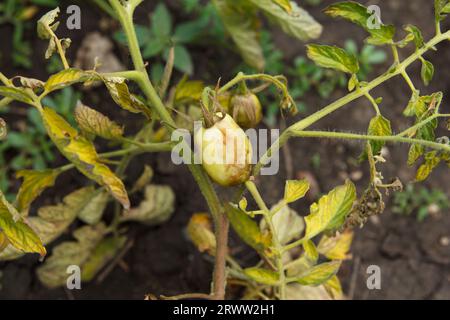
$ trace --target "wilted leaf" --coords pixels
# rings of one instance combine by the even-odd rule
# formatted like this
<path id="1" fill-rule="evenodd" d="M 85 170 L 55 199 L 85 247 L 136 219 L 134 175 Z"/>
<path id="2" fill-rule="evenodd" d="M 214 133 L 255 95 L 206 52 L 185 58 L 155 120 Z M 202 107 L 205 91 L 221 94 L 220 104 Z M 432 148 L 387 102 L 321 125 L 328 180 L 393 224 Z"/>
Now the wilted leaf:
<path id="1" fill-rule="evenodd" d="M 121 180 L 105 165 L 101 162 L 92 142 L 78 134 L 77 130 L 75 129 L 53 110 L 49 108 L 44 108 L 41 112 L 44 124 L 51 139 L 63 155 L 72 162 L 81 173 L 103 186 L 122 204 L 125 209 L 129 209 L 130 205 L 127 193 Z"/>
<path id="2" fill-rule="evenodd" d="M 426 179 L 439 164 L 441 160 L 440 156 L 437 153 L 437 151 L 430 151 L 432 152 L 428 152 L 425 156 L 425 163 L 420 166 L 417 171 L 416 176 L 416 181 L 420 182 L 426 180 Z"/>
<path id="3" fill-rule="evenodd" d="M 325 68 L 330 68 L 338 70 L 347 73 L 354 74 L 359 71 L 359 65 L 357 59 L 354 55 L 348 53 L 344 50 L 340 48 L 335 46 L 319 45 L 312 44 L 307 46 L 307 53 L 308 57 L 314 61 L 318 65 Z"/>
<path id="4" fill-rule="evenodd" d="M 126 237 L 110 237 L 101 241 L 93 251 L 89 258 L 87 260 L 82 266 L 81 273 L 81 280 L 88 282 L 92 280 L 104 266 L 106 266 L 118 253 L 126 243 Z"/>
<path id="5" fill-rule="evenodd" d="M 173 191 L 169 186 L 155 185 L 148 185 L 145 190 L 144 199 L 137 208 L 133 208 L 124 215 L 122 219 L 124 221 L 139 221 L 149 225 L 153 225 L 160 224 L 168 220 L 174 212 L 175 200 L 175 195 Z"/>
<path id="6" fill-rule="evenodd" d="M 88 73 L 80 69 L 70 68 L 71 69 L 66 69 L 59 72 L 53 75 L 51 75 L 45 83 L 44 88 L 47 93 L 54 92 L 52 91 L 60 90 L 71 85 L 89 80 L 96 76 L 94 74 Z"/>
<path id="7" fill-rule="evenodd" d="M 395 27 L 391 25 L 384 25 L 374 14 L 370 13 L 366 7 L 356 2 L 351 1 L 347 2 L 340 2 L 330 6 L 325 9 L 325 13 L 333 17 L 341 17 L 354 23 L 365 29 L 371 36 L 366 41 L 371 44 L 377 45 L 388 44 L 392 43 L 395 32 Z M 370 24 L 377 24 L 379 28 L 374 27 Z"/>
<path id="8" fill-rule="evenodd" d="M 29 94 L 25 88 L 8 87 L 4 86 L 0 86 L 0 96 L 2 96 L 18 101 L 28 104 L 32 104 L 33 103 L 33 99 L 31 95 Z"/>
<path id="9" fill-rule="evenodd" d="M 369 124 L 368 131 L 368 135 L 379 136 L 388 136 L 392 134 L 392 130 L 391 128 L 390 121 L 381 115 L 378 115 L 371 119 Z M 371 148 L 374 155 L 378 155 L 381 151 L 382 147 L 385 145 L 385 141 L 370 141 Z"/>
<path id="10" fill-rule="evenodd" d="M 87 187 L 75 191 L 63 198 L 63 202 L 57 205 L 41 207 L 38 211 L 38 216 L 35 216 L 27 218 L 28 223 L 36 232 L 45 245 L 49 243 L 61 235 L 75 219 L 80 212 L 88 205 L 95 193 L 93 187 Z M 19 258 L 22 254 L 20 251 L 9 245 L 0 255 L 0 260 L 9 260 Z"/>
<path id="11" fill-rule="evenodd" d="M 75 109 L 75 119 L 78 124 L 80 129 L 88 134 L 101 137 L 105 139 L 119 139 L 123 137 L 123 128 L 116 123 L 112 121 L 106 116 L 99 112 L 82 104 L 83 103 L 78 103 Z"/>
<path id="12" fill-rule="evenodd" d="M 59 21 L 55 23 L 55 21 L 58 16 L 60 11 L 59 7 L 57 7 L 57 8 L 48 12 L 39 19 L 37 23 L 37 30 L 38 36 L 42 39 L 48 39 L 52 38 L 52 35 L 49 29 L 54 32 L 56 31 L 59 25 Z"/>
<path id="13" fill-rule="evenodd" d="M 331 300 L 331 299 L 327 291 L 323 285 L 315 286 L 304 286 L 297 283 L 292 283 L 286 286 L 286 296 L 287 300 Z"/>
<path id="14" fill-rule="evenodd" d="M 263 70 L 265 66 L 265 61 L 262 49 L 260 45 L 258 37 L 259 33 L 256 27 L 254 11 L 250 11 L 242 12 L 246 10 L 237 5 L 233 4 L 226 0 L 218 0 L 214 2 L 227 32 L 228 32 L 236 45 L 244 61 L 249 65 L 258 70 Z"/>
<path id="15" fill-rule="evenodd" d="M 144 113 L 150 120 L 151 114 L 149 108 L 136 97 L 135 95 L 131 94 L 126 83 L 124 78 L 104 78 L 103 80 L 110 94 L 113 99 L 119 106 L 128 111 L 134 113 Z"/>
<path id="16" fill-rule="evenodd" d="M 309 286 L 315 286 L 320 285 L 324 283 L 334 276 L 338 271 L 340 267 L 341 263 L 340 261 L 333 261 L 331 262 L 323 263 L 313 267 L 299 276 L 294 278 L 294 281 L 302 285 Z"/>
<path id="17" fill-rule="evenodd" d="M 98 223 L 101 219 L 101 218 L 110 198 L 109 194 L 103 189 L 99 189 L 94 191 L 90 194 L 90 199 L 86 203 L 86 205 L 82 208 L 78 214 L 78 218 L 84 222 L 92 225 Z"/>
<path id="18" fill-rule="evenodd" d="M 405 30 L 414 36 L 414 43 L 416 47 L 416 49 L 419 49 L 423 47 L 425 43 L 421 32 L 420 29 L 413 25 L 410 24 L 405 27 Z"/>
<path id="19" fill-rule="evenodd" d="M 353 232 L 349 231 L 345 232 L 337 235 L 333 237 L 331 237 L 324 235 L 321 239 L 319 243 L 318 248 L 319 253 L 325 256 L 331 260 L 344 260 L 349 258 L 348 252 L 349 252 L 353 237 Z"/>
<path id="20" fill-rule="evenodd" d="M 280 243 L 284 244 L 288 243 L 293 240 L 300 237 L 305 228 L 305 224 L 302 217 L 298 215 L 296 211 L 288 207 L 288 205 L 284 205 L 272 218 L 272 222 L 274 226 L 276 234 Z M 270 232 L 264 219 L 261 222 L 261 229 L 265 231 Z M 272 210 L 278 206 L 279 204 L 272 206 Z"/>
<path id="21" fill-rule="evenodd" d="M 9 243 L 17 250 L 28 253 L 38 253 L 42 256 L 46 256 L 46 250 L 43 245 L 41 240 L 35 232 L 23 219 L 17 211 L 6 199 L 2 192 L 0 190 L 0 229 L 3 235 L 7 238 Z"/>
<path id="22" fill-rule="evenodd" d="M 19 76 L 16 78 L 18 78 L 20 82 L 23 87 L 32 89 L 33 90 L 41 88 L 44 86 L 44 82 L 41 82 L 43 81 L 36 79 Z"/>
<path id="23" fill-rule="evenodd" d="M 289 0 L 271 0 L 285 10 L 287 13 L 291 13 L 292 11 L 292 6 Z"/>
<path id="24" fill-rule="evenodd" d="M 189 81 L 183 80 L 176 86 L 175 93 L 175 102 L 179 103 L 182 102 L 191 100 L 196 102 L 200 101 L 204 87 L 205 87 L 204 83 L 201 81 Z"/>
<path id="25" fill-rule="evenodd" d="M 263 11 L 264 14 L 268 16 L 269 19 L 280 26 L 284 32 L 300 40 L 306 40 L 318 38 L 322 31 L 322 26 L 306 11 L 298 6 L 296 2 L 292 1 L 289 2 L 292 9 L 289 13 L 272 0 L 248 0 L 254 5 Z M 282 1 L 285 3 L 289 1 Z"/>
<path id="26" fill-rule="evenodd" d="M 305 179 L 301 180 L 287 180 L 285 186 L 284 196 L 284 200 L 288 203 L 294 202 L 299 199 L 305 196 L 305 195 L 309 189 L 309 182 Z"/>
<path id="27" fill-rule="evenodd" d="M 16 172 L 16 178 L 25 178 L 18 192 L 16 199 L 16 205 L 19 212 L 27 210 L 29 206 L 45 189 L 54 185 L 55 181 L 58 176 L 60 172 L 56 170 L 44 170 L 40 171 L 36 170 L 21 170 Z"/>
<path id="28" fill-rule="evenodd" d="M 187 230 L 189 237 L 201 253 L 202 252 L 208 252 L 208 254 L 213 255 L 215 254 L 216 246 L 216 241 L 209 215 L 205 213 L 197 213 L 192 216 L 190 220 L 188 225 Z"/>
<path id="29" fill-rule="evenodd" d="M 434 67 L 432 63 L 424 59 L 422 59 L 421 76 L 422 79 L 425 85 L 428 86 L 433 77 L 434 73 Z"/>
<path id="30" fill-rule="evenodd" d="M 64 242 L 54 248 L 51 256 L 37 270 L 38 279 L 46 286 L 50 288 L 54 288 L 60 286 L 65 285 L 68 277 L 67 268 L 71 265 L 75 265 L 79 266 L 81 270 L 84 263 L 86 263 L 97 246 L 103 238 L 106 232 L 106 227 L 102 224 L 94 226 L 85 226 L 75 230 L 73 236 L 77 241 Z"/>
<path id="31" fill-rule="evenodd" d="M 270 235 L 263 235 L 259 228 L 257 223 L 253 220 L 244 212 L 238 208 L 228 203 L 224 205 L 229 220 L 233 228 L 242 240 L 251 247 L 260 253 L 263 253 L 265 249 L 271 245 L 271 239 Z"/>
<path id="32" fill-rule="evenodd" d="M 270 270 L 254 267 L 256 268 L 248 268 L 244 269 L 244 273 L 250 278 L 255 281 L 262 284 L 271 285 L 277 285 L 279 281 L 279 274 L 275 272 Z"/>
<path id="33" fill-rule="evenodd" d="M 151 182 L 152 179 L 154 174 L 153 170 L 150 166 L 146 165 L 144 166 L 144 170 L 140 177 L 137 179 L 130 192 L 133 193 L 141 190 L 147 185 Z"/>
<path id="34" fill-rule="evenodd" d="M 327 291 L 330 296 L 335 300 L 339 300 L 343 299 L 343 292 L 341 284 L 339 278 L 335 275 L 323 284 L 324 287 Z"/>
<path id="35" fill-rule="evenodd" d="M 5 121 L 1 118 L 0 119 L 0 140 L 3 140 L 7 135 L 7 126 Z"/>
<path id="36" fill-rule="evenodd" d="M 318 202 L 311 205 L 310 211 L 311 213 L 305 217 L 306 227 L 306 233 L 303 239 L 310 239 L 323 231 L 336 229 L 341 226 L 351 209 L 356 197 L 356 192 L 354 184 L 350 181 L 346 181 L 345 185 L 340 186 L 335 188 L 326 195 L 321 197 Z"/>

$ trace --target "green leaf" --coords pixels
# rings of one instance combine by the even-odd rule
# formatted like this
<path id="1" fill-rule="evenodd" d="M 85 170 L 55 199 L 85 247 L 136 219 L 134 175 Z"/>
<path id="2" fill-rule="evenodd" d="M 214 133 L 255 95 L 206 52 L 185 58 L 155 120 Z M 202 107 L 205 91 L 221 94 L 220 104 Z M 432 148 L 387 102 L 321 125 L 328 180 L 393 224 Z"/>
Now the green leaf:
<path id="1" fill-rule="evenodd" d="M 420 29 L 413 25 L 410 24 L 405 27 L 405 30 L 414 36 L 414 42 L 417 50 L 423 47 L 425 43 L 421 32 Z"/>
<path id="2" fill-rule="evenodd" d="M 285 184 L 284 199 L 287 203 L 291 203 L 301 198 L 303 198 L 309 189 L 309 182 L 305 179 L 301 180 L 287 180 Z"/>
<path id="3" fill-rule="evenodd" d="M 271 245 L 271 239 L 270 235 L 263 235 L 259 228 L 257 223 L 248 216 L 245 212 L 234 206 L 228 203 L 225 206 L 225 210 L 233 228 L 242 240 L 251 247 L 260 253 L 264 253 L 262 252 Z"/>
<path id="4" fill-rule="evenodd" d="M 53 38 L 51 32 L 47 29 L 49 29 L 54 32 L 56 31 L 59 25 L 59 21 L 55 23 L 55 21 L 58 16 L 60 12 L 60 10 L 58 6 L 57 8 L 48 12 L 39 19 L 37 23 L 37 30 L 38 36 L 42 39 L 49 39 Z"/>
<path id="5" fill-rule="evenodd" d="M 167 44 L 167 43 L 164 39 L 156 38 L 151 38 L 146 44 L 142 52 L 143 58 L 148 59 L 153 57 L 159 54 L 166 48 Z"/>
<path id="6" fill-rule="evenodd" d="M 125 209 L 129 209 L 130 204 L 126 190 L 121 180 L 104 164 L 101 161 L 92 142 L 84 137 L 52 109 L 48 108 L 44 108 L 41 112 L 42 117 L 49 136 L 63 155 L 76 166 L 78 170 L 90 179 L 105 187 L 111 194 L 115 198 L 122 204 Z"/>
<path id="7" fill-rule="evenodd" d="M 340 48 L 335 46 L 319 45 L 312 44 L 307 46 L 307 53 L 308 57 L 312 60 L 318 65 L 325 68 L 330 68 L 338 70 L 347 73 L 354 74 L 359 71 L 359 65 L 357 59 L 354 55 L 348 53 L 344 50 Z"/>
<path id="8" fill-rule="evenodd" d="M 392 134 L 392 130 L 391 128 L 390 121 L 381 115 L 378 115 L 371 119 L 369 124 L 368 131 L 368 135 L 381 136 L 388 136 Z M 370 146 L 371 144 L 373 154 L 378 155 L 381 151 L 382 147 L 385 145 L 385 141 L 370 141 Z"/>
<path id="9" fill-rule="evenodd" d="M 349 92 L 353 91 L 356 87 L 358 83 L 358 79 L 356 74 L 352 74 L 352 75 L 348 82 L 348 90 Z"/>
<path id="10" fill-rule="evenodd" d="M 368 11 L 366 7 L 356 2 L 350 1 L 346 2 L 340 2 L 327 7 L 324 12 L 333 17 L 341 17 L 354 23 L 365 29 L 371 36 L 366 41 L 371 44 L 377 45 L 388 44 L 392 43 L 395 32 L 395 27 L 391 25 L 385 25 L 378 21 L 379 25 L 379 29 L 369 26 L 369 21 L 372 21 L 375 17 Z"/>
<path id="11" fill-rule="evenodd" d="M 230 35 L 237 47 L 244 61 L 250 66 L 258 70 L 263 70 L 265 66 L 265 61 L 262 49 L 259 42 L 259 32 L 256 27 L 255 20 L 256 18 L 254 12 L 250 11 L 246 11 L 238 6 L 233 4 L 226 0 L 216 0 L 214 3 L 221 18 L 226 30 Z"/>
<path id="12" fill-rule="evenodd" d="M 94 226 L 84 226 L 74 231 L 73 236 L 77 241 L 64 242 L 54 248 L 52 254 L 37 270 L 37 277 L 46 287 L 55 288 L 66 284 L 67 278 L 67 268 L 71 265 L 78 265 L 82 271 L 83 269 L 83 265 L 88 262 L 95 249 L 100 243 L 106 233 L 106 227 L 102 224 Z"/>
<path id="13" fill-rule="evenodd" d="M 447 1 L 449 0 L 436 0 L 434 1 L 435 13 L 435 21 L 438 23 L 444 19 L 445 19 L 446 15 L 446 14 L 450 13 L 450 3 Z"/>
<path id="14" fill-rule="evenodd" d="M 251 279 L 257 282 L 257 283 L 274 286 L 278 284 L 279 280 L 279 274 L 276 272 L 270 270 L 259 268 L 253 267 L 255 268 L 248 268 L 244 269 L 244 273 Z"/>
<path id="15" fill-rule="evenodd" d="M 27 90 L 28 89 L 22 88 L 12 87 L 0 86 L 0 96 L 2 96 L 18 101 L 29 104 L 33 104 L 33 99 L 31 95 Z"/>
<path id="16" fill-rule="evenodd" d="M 276 3 L 272 0 L 249 0 L 252 4 L 262 10 L 265 15 L 267 15 L 270 20 L 279 25 L 284 32 L 298 39 L 303 40 L 315 39 L 319 37 L 322 31 L 322 26 L 307 12 L 305 10 L 298 6 L 296 2 L 290 0 L 291 11 L 288 12 L 280 6 L 281 0 Z M 289 1 L 283 1 L 284 4 Z"/>
<path id="17" fill-rule="evenodd" d="M 16 178 L 25 178 L 18 192 L 16 199 L 16 205 L 19 212 L 27 211 L 30 205 L 45 189 L 54 185 L 55 181 L 58 176 L 60 172 L 56 170 L 44 170 L 40 171 L 36 170 L 21 170 L 16 172 Z"/>
<path id="18" fill-rule="evenodd" d="M 434 73 L 434 67 L 432 63 L 424 59 L 422 59 L 421 76 L 422 79 L 425 85 L 428 86 L 433 77 Z"/>
<path id="19" fill-rule="evenodd" d="M 86 133 L 92 135 L 101 137 L 105 139 L 111 139 L 109 140 L 119 139 L 123 137 L 123 127 L 120 126 L 101 113 L 93 109 L 86 106 L 79 102 L 75 109 L 75 119 L 81 130 Z"/>
<path id="20" fill-rule="evenodd" d="M 122 221 L 138 221 L 150 225 L 155 225 L 160 224 L 168 220 L 174 212 L 175 206 L 175 195 L 173 191 L 169 186 L 157 185 L 148 185 L 146 188 L 144 193 L 145 197 L 138 207 L 130 209 L 122 218 Z"/>
<path id="21" fill-rule="evenodd" d="M 161 37 L 170 37 L 172 30 L 172 18 L 165 4 L 162 2 L 157 5 L 154 11 L 151 18 L 151 29 L 154 35 Z"/>
<path id="22" fill-rule="evenodd" d="M 6 199 L 3 193 L 0 190 L 0 229 L 3 235 L 8 239 L 8 243 L 17 250 L 28 253 L 38 253 L 42 256 L 46 256 L 46 250 L 43 245 L 41 240 L 34 230 L 26 223 L 17 211 Z"/>
<path id="23" fill-rule="evenodd" d="M 334 261 L 330 262 L 324 263 L 313 267 L 298 277 L 295 278 L 295 282 L 305 286 L 316 286 L 320 285 L 324 283 L 333 277 L 338 271 L 340 267 L 341 263 L 340 261 Z"/>
<path id="24" fill-rule="evenodd" d="M 354 184 L 351 181 L 347 180 L 345 184 L 334 189 L 326 195 L 321 197 L 318 202 L 311 205 L 310 210 L 311 213 L 305 217 L 306 227 L 306 231 L 304 239 L 310 239 L 323 231 L 338 229 L 344 222 L 346 217 L 350 211 L 356 198 L 356 192 Z"/>

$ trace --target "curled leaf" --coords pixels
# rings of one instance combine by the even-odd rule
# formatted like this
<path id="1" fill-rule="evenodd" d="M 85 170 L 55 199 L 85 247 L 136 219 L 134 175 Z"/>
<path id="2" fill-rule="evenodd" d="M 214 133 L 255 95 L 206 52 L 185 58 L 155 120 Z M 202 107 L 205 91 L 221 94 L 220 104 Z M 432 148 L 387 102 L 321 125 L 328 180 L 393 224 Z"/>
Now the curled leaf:
<path id="1" fill-rule="evenodd" d="M 28 209 L 29 205 L 47 188 L 53 186 L 60 172 L 56 170 L 21 170 L 16 173 L 16 178 L 23 178 L 24 180 L 18 192 L 16 199 L 16 203 L 18 211 L 21 212 Z"/>
<path id="2" fill-rule="evenodd" d="M 302 274 L 294 279 L 294 281 L 302 285 L 309 286 L 316 286 L 320 285 L 324 283 L 333 277 L 338 271 L 341 265 L 341 261 L 333 261 L 331 262 L 323 263 L 313 267 L 306 271 Z"/>
<path id="3" fill-rule="evenodd" d="M 6 199 L 2 192 L 0 190 L 0 229 L 4 237 L 7 238 L 12 247 L 22 252 L 33 253 L 38 253 L 42 256 L 46 256 L 46 250 L 43 245 L 41 240 L 34 230 L 27 224 L 17 211 Z"/>
<path id="4" fill-rule="evenodd" d="M 38 36 L 42 39 L 48 39 L 52 38 L 52 34 L 49 30 L 53 32 L 55 32 L 59 26 L 59 22 L 55 22 L 55 21 L 58 16 L 60 12 L 60 10 L 58 6 L 57 8 L 48 12 L 39 19 L 37 23 L 37 30 Z"/>
<path id="5" fill-rule="evenodd" d="M 122 204 L 125 209 L 129 209 L 130 204 L 126 190 L 122 182 L 106 165 L 101 162 L 92 142 L 81 135 L 75 129 L 53 110 L 49 108 L 45 108 L 41 111 L 44 124 L 50 137 L 62 154 L 75 165 L 77 169 L 87 177 L 93 180 L 106 188 L 111 194 L 115 198 Z"/>
<path id="6" fill-rule="evenodd" d="M 321 239 L 319 243 L 318 248 L 319 253 L 325 256 L 331 260 L 344 260 L 349 258 L 348 252 L 349 252 L 353 237 L 353 232 L 349 231 L 346 231 L 333 237 L 331 237 L 324 235 Z"/>
<path id="7" fill-rule="evenodd" d="M 191 218 L 188 225 L 187 230 L 190 239 L 196 246 L 200 252 L 208 252 L 208 254 L 213 255 L 215 254 L 216 245 L 216 241 L 209 215 L 205 213 L 195 213 Z"/>
<path id="8" fill-rule="evenodd" d="M 78 124 L 80 129 L 84 132 L 95 136 L 99 136 L 105 139 L 120 139 L 123 135 L 123 127 L 120 126 L 101 113 L 93 109 L 86 106 L 79 102 L 75 109 L 75 119 Z"/>
<path id="9" fill-rule="evenodd" d="M 166 221 L 170 218 L 174 211 L 175 199 L 175 195 L 172 189 L 168 186 L 152 185 L 148 185 L 146 188 L 144 193 L 145 197 L 144 199 L 137 208 L 133 208 L 124 215 L 122 219 L 124 221 L 139 221 L 149 225 L 153 225 L 162 223 Z"/>
<path id="10" fill-rule="evenodd" d="M 256 268 L 246 268 L 244 271 L 245 275 L 246 275 L 253 280 L 259 283 L 269 285 L 277 285 L 279 281 L 279 274 L 273 271 L 265 269 L 254 267 Z"/>

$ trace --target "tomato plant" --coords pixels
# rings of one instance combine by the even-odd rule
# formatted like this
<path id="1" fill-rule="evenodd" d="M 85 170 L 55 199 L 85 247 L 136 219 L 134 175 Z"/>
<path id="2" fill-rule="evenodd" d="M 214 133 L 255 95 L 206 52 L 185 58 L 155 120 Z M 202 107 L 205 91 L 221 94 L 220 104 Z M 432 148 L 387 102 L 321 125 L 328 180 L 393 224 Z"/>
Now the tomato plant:
<path id="1" fill-rule="evenodd" d="M 355 2 L 340 2 L 325 9 L 326 15 L 351 21 L 368 32 L 367 44 L 391 48 L 394 62 L 387 71 L 370 81 L 362 81 L 360 63 L 355 54 L 337 46 L 314 44 L 307 45 L 307 56 L 320 67 L 331 69 L 346 75 L 348 94 L 288 126 L 252 167 L 251 145 L 242 127 L 255 127 L 263 117 L 258 94 L 271 86 L 278 91 L 279 107 L 286 116 L 298 111 L 285 76 L 261 73 L 247 74 L 240 72 L 231 81 L 207 85 L 202 81 L 183 80 L 171 88 L 172 68 L 184 69 L 175 63 L 179 50 L 165 42 L 156 53 L 165 52 L 166 65 L 160 83 L 152 83 L 141 51 L 142 47 L 133 21 L 134 13 L 143 0 L 110 0 L 108 9 L 120 22 L 134 67 L 130 70 L 110 73 L 72 68 L 66 56 L 72 40 L 57 37 L 59 8 L 48 12 L 38 22 L 37 31 L 40 38 L 48 41 L 47 58 L 58 54 L 64 68 L 44 81 L 23 77 L 10 78 L 0 72 L 1 107 L 16 101 L 35 109 L 49 138 L 69 163 L 57 168 L 41 170 L 21 170 L 16 174 L 24 180 L 14 201 L 10 202 L 0 192 L 0 260 L 12 260 L 29 253 L 47 254 L 46 246 L 63 234 L 77 218 L 86 224 L 72 232 L 75 240 L 60 243 L 37 271 L 38 277 L 48 288 L 65 285 L 67 266 L 76 264 L 83 270 L 82 281 L 89 281 L 125 247 L 127 240 L 124 223 L 134 221 L 150 224 L 164 223 L 174 211 L 175 195 L 170 187 L 151 183 L 152 171 L 148 166 L 133 186 L 126 186 L 123 179 L 131 159 L 141 154 L 172 151 L 179 141 L 170 140 L 170 135 L 182 128 L 193 134 L 194 120 L 202 120 L 202 129 L 194 135 L 202 142 L 202 165 L 192 161 L 196 154 L 182 154 L 208 205 L 210 215 L 194 214 L 188 226 L 188 234 L 198 249 L 214 256 L 214 270 L 211 293 L 190 293 L 170 298 L 189 298 L 224 299 L 228 282 L 245 287 L 243 298 L 294 299 L 306 296 L 305 290 L 315 290 L 323 297 L 341 299 L 343 295 L 337 273 L 343 260 L 348 259 L 353 227 L 363 226 L 369 217 L 384 211 L 382 190 L 401 189 L 400 179 L 386 182 L 377 165 L 384 161 L 381 152 L 386 143 L 409 143 L 408 165 L 422 161 L 416 175 L 416 181 L 424 181 L 440 163 L 450 164 L 450 145 L 448 137 L 436 137 L 435 131 L 439 120 L 450 116 L 439 111 L 443 96 L 441 92 L 421 94 L 409 76 L 408 69 L 415 61 L 422 64 L 421 75 L 425 86 L 429 84 L 435 72 L 433 64 L 423 56 L 450 38 L 450 30 L 441 30 L 441 22 L 450 11 L 449 0 L 435 0 L 435 35 L 429 40 L 424 39 L 420 30 L 412 25 L 405 26 L 405 37 L 397 36 L 395 26 L 379 22 L 378 28 L 370 28 L 367 21 L 373 18 L 365 7 Z M 310 188 L 308 180 L 287 180 L 280 202 L 268 205 L 258 189 L 257 180 L 260 172 L 289 140 L 295 138 L 361 140 L 366 142 L 359 158 L 370 167 L 370 184 L 359 194 L 350 179 L 328 192 L 311 205 L 309 214 L 302 217 L 290 208 L 290 204 L 303 198 Z M 258 12 L 268 16 L 287 33 L 299 39 L 317 38 L 322 28 L 310 15 L 293 2 L 278 0 L 250 0 L 240 3 L 224 0 L 212 0 L 227 32 L 245 61 L 258 69 L 263 69 L 265 61 L 257 37 Z M 95 83 L 103 85 L 120 108 L 146 118 L 146 125 L 133 136 L 127 136 L 122 126 L 98 111 L 79 102 L 74 112 L 75 126 L 48 104 L 48 96 L 79 83 L 89 87 Z M 370 100 L 374 114 L 365 133 L 356 133 L 308 129 L 320 120 L 359 98 Z M 399 133 L 394 133 L 391 121 L 383 116 L 383 98 L 372 96 L 373 89 L 397 76 L 402 77 L 411 89 L 411 99 L 403 112 L 414 124 Z M 60 174 L 75 169 L 93 183 L 67 195 L 59 204 L 41 207 L 35 215 L 29 216 L 31 203 L 46 189 L 52 187 Z M 230 225 L 244 242 L 258 254 L 260 261 L 252 267 L 241 266 L 228 249 L 228 234 Z M 116 149 L 103 153 L 97 153 L 96 139 L 107 140 Z M 101 218 L 109 202 L 114 202 L 115 217 L 108 224 Z M 415 51 L 403 61 L 398 51 L 408 45 L 414 46 Z M 137 192 L 144 194 L 144 199 L 138 206 L 130 201 L 130 195 Z M 232 162 L 222 164 L 218 155 L 223 149 Z M 235 187 L 231 200 L 216 184 L 226 188 Z M 240 138 L 242 150 L 227 139 L 229 135 Z M 1 137 L 7 136 L 6 123 L 0 121 Z M 172 27 L 164 21 L 168 38 Z M 132 82 L 139 88 L 133 91 Z"/>

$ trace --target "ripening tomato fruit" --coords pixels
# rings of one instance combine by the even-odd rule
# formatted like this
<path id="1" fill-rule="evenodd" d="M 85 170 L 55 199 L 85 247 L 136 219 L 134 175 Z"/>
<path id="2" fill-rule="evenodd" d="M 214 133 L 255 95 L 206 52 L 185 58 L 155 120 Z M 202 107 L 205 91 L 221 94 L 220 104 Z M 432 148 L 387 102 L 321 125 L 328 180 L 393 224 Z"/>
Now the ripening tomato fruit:
<path id="1" fill-rule="evenodd" d="M 259 124 L 262 119 L 262 107 L 260 102 L 258 98 L 255 94 L 251 93 L 242 94 L 234 95 L 231 100 L 231 113 L 233 117 L 236 121 L 238 125 L 244 128 L 254 128 Z"/>
<path id="2" fill-rule="evenodd" d="M 215 117 L 217 121 L 209 128 L 202 128 L 195 133 L 195 143 L 200 147 L 202 164 L 205 170 L 212 179 L 217 183 L 223 186 L 232 186 L 240 184 L 248 180 L 251 172 L 252 149 L 250 141 L 245 132 L 236 123 L 231 116 L 227 114 L 217 113 Z"/>

